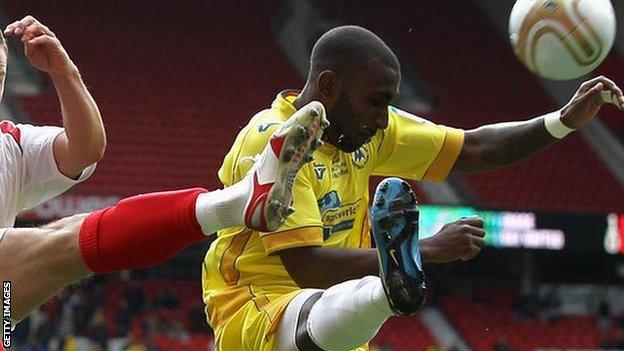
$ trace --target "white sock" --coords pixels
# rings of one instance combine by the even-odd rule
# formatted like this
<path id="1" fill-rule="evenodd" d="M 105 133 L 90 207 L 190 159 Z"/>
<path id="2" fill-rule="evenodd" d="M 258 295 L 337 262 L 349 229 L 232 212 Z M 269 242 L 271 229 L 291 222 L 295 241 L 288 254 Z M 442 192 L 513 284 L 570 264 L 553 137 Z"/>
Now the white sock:
<path id="1" fill-rule="evenodd" d="M 384 291 L 380 277 L 368 276 L 361 279 L 348 281 L 335 285 L 324 291 L 321 297 L 312 307 L 309 314 L 307 327 L 309 335 L 316 345 L 326 351 L 349 350 L 361 346 L 372 340 L 383 324 L 392 314 L 391 310 Z"/>
<path id="2" fill-rule="evenodd" d="M 231 227 L 244 227 L 244 209 L 249 196 L 250 189 L 247 178 L 229 187 L 205 193 L 199 195 L 196 201 L 196 217 L 201 227 L 204 234 L 208 235 L 212 234 L 218 230 Z"/>

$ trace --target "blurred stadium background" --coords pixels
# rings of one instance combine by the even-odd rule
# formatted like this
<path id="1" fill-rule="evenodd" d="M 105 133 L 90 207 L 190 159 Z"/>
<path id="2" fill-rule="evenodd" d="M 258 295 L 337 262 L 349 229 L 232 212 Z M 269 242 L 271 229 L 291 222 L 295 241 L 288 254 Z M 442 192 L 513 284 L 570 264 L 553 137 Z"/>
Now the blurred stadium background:
<path id="1" fill-rule="evenodd" d="M 268 105 L 281 89 L 302 87 L 311 45 L 322 32 L 338 24 L 360 24 L 378 33 L 397 53 L 403 66 L 404 78 L 399 106 L 439 123 L 465 128 L 496 121 L 522 119 L 558 108 L 571 95 L 579 82 L 548 83 L 533 76 L 515 59 L 507 39 L 506 23 L 512 0 L 419 1 L 321 0 L 205 1 L 143 1 L 1 0 L 0 19 L 4 24 L 30 13 L 55 30 L 79 67 L 102 111 L 109 138 L 108 152 L 92 179 L 59 198 L 22 215 L 19 225 L 35 225 L 55 218 L 104 206 L 123 196 L 144 192 L 196 186 L 218 187 L 216 172 L 236 133 L 252 114 Z M 478 210 L 487 220 L 489 246 L 472 262 L 426 266 L 431 290 L 427 309 L 420 316 L 388 322 L 373 343 L 376 350 L 581 350 L 624 347 L 624 116 L 613 108 L 604 108 L 600 120 L 528 162 L 499 171 L 476 175 L 455 175 L 442 184 L 416 184 L 422 206 L 423 234 L 432 234 L 441 223 Z M 14 334 L 12 350 L 211 350 L 212 336 L 204 318 L 200 284 L 200 266 L 208 243 L 192 247 L 162 266 L 146 270 L 95 277 L 68 288 L 18 326 Z M 49 80 L 30 67 L 16 42 L 11 42 L 8 89 L 1 116 L 23 122 L 60 125 L 60 110 Z M 624 29 L 620 26 L 615 48 L 598 71 L 624 85 Z M 615 0 L 620 25 L 624 23 L 624 1 Z"/>

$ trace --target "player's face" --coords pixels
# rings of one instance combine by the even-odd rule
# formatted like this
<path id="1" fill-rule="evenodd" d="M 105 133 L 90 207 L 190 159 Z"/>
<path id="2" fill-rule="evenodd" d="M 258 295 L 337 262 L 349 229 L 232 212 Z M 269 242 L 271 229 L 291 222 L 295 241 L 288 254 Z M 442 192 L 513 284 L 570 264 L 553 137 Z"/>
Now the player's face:
<path id="1" fill-rule="evenodd" d="M 372 60 L 363 71 L 355 73 L 350 81 L 345 81 L 338 99 L 331 112 L 332 122 L 336 124 L 337 140 L 329 141 L 344 152 L 353 152 L 369 141 L 376 134 L 377 130 L 386 128 L 388 124 L 388 106 L 398 93 L 400 78 L 400 72 L 383 65 L 379 60 Z"/>

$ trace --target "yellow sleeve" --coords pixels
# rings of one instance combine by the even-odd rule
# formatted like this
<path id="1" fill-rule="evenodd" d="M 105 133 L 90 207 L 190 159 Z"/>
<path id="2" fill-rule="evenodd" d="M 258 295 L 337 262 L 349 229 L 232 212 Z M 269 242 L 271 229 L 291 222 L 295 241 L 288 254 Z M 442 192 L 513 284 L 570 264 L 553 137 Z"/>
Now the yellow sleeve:
<path id="1" fill-rule="evenodd" d="M 266 252 L 270 254 L 283 250 L 297 247 L 320 246 L 323 244 L 323 239 L 322 224 L 317 202 L 316 197 L 312 189 L 312 185 L 308 180 L 307 173 L 312 171 L 309 169 L 302 169 L 296 178 L 293 187 L 293 204 L 295 211 L 278 231 L 270 233 L 261 233 L 260 235 Z M 310 164 L 303 167 L 310 167 Z"/>
<path id="2" fill-rule="evenodd" d="M 389 106 L 389 125 L 380 136 L 375 164 L 372 174 L 383 176 L 397 176 L 410 179 L 436 181 L 444 180 L 455 163 L 463 145 L 464 135 L 463 130 L 437 125 L 392 106 Z"/>

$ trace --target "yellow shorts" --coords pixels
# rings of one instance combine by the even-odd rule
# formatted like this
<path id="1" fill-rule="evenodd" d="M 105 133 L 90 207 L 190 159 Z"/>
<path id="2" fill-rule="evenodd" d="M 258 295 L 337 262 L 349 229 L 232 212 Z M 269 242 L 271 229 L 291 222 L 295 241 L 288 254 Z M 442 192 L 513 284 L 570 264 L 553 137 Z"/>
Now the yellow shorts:
<path id="1" fill-rule="evenodd" d="M 276 339 L 276 332 L 283 314 L 286 308 L 296 295 L 304 290 L 297 290 L 286 294 L 266 295 L 266 299 L 262 298 L 256 300 L 270 301 L 258 307 L 257 301 L 250 300 L 239 309 L 221 326 L 215 330 L 215 346 L 217 351 L 273 351 L 273 347 Z M 365 345 L 351 351 L 367 351 L 370 349 Z"/>
<path id="2" fill-rule="evenodd" d="M 290 293 L 282 295 L 270 295 L 266 296 L 270 302 L 258 307 L 255 301 L 251 300 L 246 303 L 221 326 L 215 330 L 215 345 L 217 351 L 272 351 L 276 331 L 282 314 L 289 303 L 301 290 L 297 290 Z"/>

